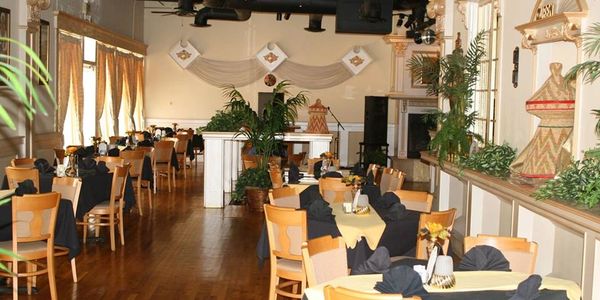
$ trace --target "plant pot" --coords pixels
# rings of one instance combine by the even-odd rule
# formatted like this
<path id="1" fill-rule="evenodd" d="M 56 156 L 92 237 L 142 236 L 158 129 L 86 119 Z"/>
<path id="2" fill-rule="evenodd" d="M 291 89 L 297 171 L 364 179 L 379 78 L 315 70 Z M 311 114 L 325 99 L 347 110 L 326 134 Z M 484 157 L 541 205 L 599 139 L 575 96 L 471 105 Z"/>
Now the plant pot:
<path id="1" fill-rule="evenodd" d="M 259 212 L 263 212 L 263 204 L 267 203 L 269 202 L 268 193 L 268 189 L 265 189 L 253 187 L 246 187 L 245 192 L 248 207 L 250 211 Z"/>

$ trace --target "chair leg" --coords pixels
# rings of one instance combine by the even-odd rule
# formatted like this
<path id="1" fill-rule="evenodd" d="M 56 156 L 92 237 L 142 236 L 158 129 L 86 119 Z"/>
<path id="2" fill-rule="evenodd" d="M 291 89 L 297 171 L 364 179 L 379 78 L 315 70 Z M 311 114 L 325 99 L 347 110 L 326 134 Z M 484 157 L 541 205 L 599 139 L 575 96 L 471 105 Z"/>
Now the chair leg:
<path id="1" fill-rule="evenodd" d="M 32 294 L 32 288 L 33 280 L 33 276 L 29 276 L 25 278 L 27 279 L 26 280 L 27 294 L 30 295 Z M 33 272 L 33 268 L 32 266 L 33 264 L 28 261 L 25 261 L 26 271 L 27 273 L 31 273 Z"/>
<path id="2" fill-rule="evenodd" d="M 149 187 L 150 182 L 148 182 L 147 192 L 148 196 L 148 201 L 150 210 L 151 209 L 153 209 L 153 202 L 150 186 Z"/>
<path id="3" fill-rule="evenodd" d="M 83 244 L 86 244 L 87 238 L 87 234 L 88 228 L 87 228 L 89 221 L 89 219 L 88 214 L 85 214 L 83 218 Z"/>
<path id="4" fill-rule="evenodd" d="M 167 177 L 168 191 L 171 192 L 171 174 L 168 170 L 167 172 Z"/>
<path id="5" fill-rule="evenodd" d="M 77 271 L 76 267 L 76 263 L 75 258 L 72 258 L 70 262 L 71 264 L 71 268 L 72 272 L 73 282 L 78 282 Z"/>
<path id="6" fill-rule="evenodd" d="M 123 212 L 121 207 L 120 210 L 120 211 L 118 216 L 120 237 L 122 247 L 123 246 L 125 245 L 124 234 L 123 217 Z"/>
<path id="7" fill-rule="evenodd" d="M 138 209 L 140 216 L 143 216 L 143 211 L 141 203 L 142 203 L 141 198 L 141 177 L 139 177 L 136 179 L 137 183 L 137 197 L 136 202 L 138 206 Z M 141 176 L 140 174 L 139 176 Z"/>
<path id="8" fill-rule="evenodd" d="M 115 251 L 115 222 L 114 217 L 115 219 L 115 215 L 114 213 L 110 213 L 109 218 L 110 240 L 111 244 L 111 250 L 114 251 Z"/>
<path id="9" fill-rule="evenodd" d="M 17 277 L 18 269 L 18 261 L 15 259 L 14 258 L 12 263 L 13 271 L 12 281 L 13 287 L 13 299 L 18 299 L 18 275 Z"/>
<path id="10" fill-rule="evenodd" d="M 277 295 L 276 290 L 279 279 L 279 277 L 275 274 L 272 271 L 271 273 L 270 279 L 269 294 L 269 300 L 275 300 L 277 299 Z"/>
<path id="11" fill-rule="evenodd" d="M 172 168 L 172 173 L 173 187 L 175 190 L 176 186 L 176 173 L 174 168 Z"/>
<path id="12" fill-rule="evenodd" d="M 157 178 L 157 173 L 155 170 L 153 173 L 153 182 L 154 180 L 153 191 L 155 195 L 157 192 L 157 183 L 158 185 Z"/>
<path id="13" fill-rule="evenodd" d="M 48 255 L 47 260 L 48 266 L 47 264 L 48 272 L 48 278 L 50 289 L 51 299 L 57 299 L 57 291 L 55 277 L 55 276 L 54 255 Z"/>

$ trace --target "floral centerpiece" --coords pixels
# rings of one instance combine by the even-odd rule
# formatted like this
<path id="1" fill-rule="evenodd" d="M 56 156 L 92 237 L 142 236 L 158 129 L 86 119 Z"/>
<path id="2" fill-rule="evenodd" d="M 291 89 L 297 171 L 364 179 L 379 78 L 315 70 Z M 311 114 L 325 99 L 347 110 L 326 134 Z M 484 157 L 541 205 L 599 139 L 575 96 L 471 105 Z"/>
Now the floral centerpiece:
<path id="1" fill-rule="evenodd" d="M 334 158 L 334 154 L 329 151 L 328 151 L 320 154 L 320 157 L 322 160 L 321 170 L 321 174 L 325 174 L 330 169 L 328 168 L 332 165 L 332 161 Z"/>
<path id="2" fill-rule="evenodd" d="M 65 170 L 65 175 L 69 177 L 77 177 L 78 173 L 78 159 L 76 154 L 79 148 L 80 147 L 74 146 L 70 146 L 66 148 L 65 152 L 65 156 L 68 157 L 68 163 Z"/>
<path id="3" fill-rule="evenodd" d="M 346 186 L 352 186 L 352 197 L 354 198 L 357 192 L 358 194 L 362 186 L 366 181 L 364 177 L 357 175 L 350 175 L 342 178 L 342 182 L 346 184 Z"/>
<path id="4" fill-rule="evenodd" d="M 320 154 L 320 157 L 324 159 L 333 159 L 334 157 L 333 153 L 329 151 L 325 152 L 324 152 Z"/>
<path id="5" fill-rule="evenodd" d="M 427 249 L 428 254 L 432 252 L 433 247 L 437 244 L 442 245 L 448 240 L 451 235 L 447 227 L 445 227 L 439 223 L 433 222 L 427 222 L 425 227 L 421 228 L 419 232 L 419 237 L 424 240 L 428 240 Z"/>

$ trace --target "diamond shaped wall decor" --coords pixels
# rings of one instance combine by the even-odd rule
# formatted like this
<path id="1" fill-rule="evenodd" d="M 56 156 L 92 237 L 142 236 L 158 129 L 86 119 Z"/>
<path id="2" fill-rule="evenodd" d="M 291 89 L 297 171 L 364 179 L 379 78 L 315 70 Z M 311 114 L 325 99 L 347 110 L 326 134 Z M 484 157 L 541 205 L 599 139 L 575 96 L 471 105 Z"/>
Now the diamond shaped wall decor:
<path id="1" fill-rule="evenodd" d="M 359 74 L 367 65 L 369 65 L 372 60 L 366 51 L 361 47 L 355 47 L 345 55 L 342 59 L 343 64 L 355 75 Z"/>
<path id="2" fill-rule="evenodd" d="M 183 68 L 187 68 L 192 61 L 200 55 L 197 49 L 187 41 L 181 41 L 176 44 L 170 49 L 169 54 L 174 61 Z"/>
<path id="3" fill-rule="evenodd" d="M 274 43 L 270 43 L 267 45 L 256 54 L 257 59 L 270 71 L 274 70 L 282 63 L 287 59 L 287 55 Z"/>

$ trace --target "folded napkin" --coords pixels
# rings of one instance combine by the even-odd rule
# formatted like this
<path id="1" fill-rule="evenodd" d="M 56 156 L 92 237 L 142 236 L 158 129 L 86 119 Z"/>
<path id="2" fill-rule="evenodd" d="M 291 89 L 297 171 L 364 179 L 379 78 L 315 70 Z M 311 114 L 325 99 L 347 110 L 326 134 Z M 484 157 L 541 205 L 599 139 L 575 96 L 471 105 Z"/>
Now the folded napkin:
<path id="1" fill-rule="evenodd" d="M 457 269 L 460 271 L 480 271 L 485 270 L 492 271 L 511 271 L 509 263 L 501 252 L 494 247 L 486 245 L 479 245 L 481 246 L 476 246 L 466 252 Z"/>
<path id="2" fill-rule="evenodd" d="M 377 247 L 374 252 L 367 260 L 351 269 L 351 275 L 381 274 L 385 272 L 390 269 L 391 261 L 388 249 L 385 247 Z"/>
<path id="3" fill-rule="evenodd" d="M 401 219 L 405 217 L 407 213 L 405 206 L 399 202 L 395 202 L 397 203 L 394 203 L 385 210 L 382 217 L 385 221 L 396 221 Z"/>
<path id="4" fill-rule="evenodd" d="M 410 267 L 402 265 L 393 268 L 383 273 L 383 279 L 381 282 L 377 282 L 374 289 L 385 294 L 402 294 L 403 297 L 408 297 L 417 296 L 424 297 L 429 294 L 424 288 L 419 274 Z"/>
<path id="5" fill-rule="evenodd" d="M 322 221 L 331 223 L 335 223 L 335 218 L 332 213 L 332 208 L 328 205 L 330 204 L 321 198 L 313 200 L 307 208 L 307 219 Z"/>
<path id="6" fill-rule="evenodd" d="M 96 173 L 101 174 L 105 174 L 109 172 L 110 171 L 108 167 L 107 167 L 105 162 L 103 161 L 101 161 L 97 163 L 96 168 Z"/>
<path id="7" fill-rule="evenodd" d="M 151 140 L 147 139 L 142 141 L 141 141 L 137 143 L 137 146 L 152 147 L 154 146 L 153 142 Z"/>
<path id="8" fill-rule="evenodd" d="M 319 179 L 321 176 L 322 161 L 319 161 L 315 163 L 313 167 L 313 174 L 315 179 Z"/>
<path id="9" fill-rule="evenodd" d="M 377 198 L 379 200 L 370 201 L 370 204 L 375 208 L 379 210 L 386 210 L 396 203 L 400 203 L 400 200 L 397 195 L 391 192 L 387 192 L 381 196 Z"/>
<path id="10" fill-rule="evenodd" d="M 310 185 L 310 186 L 300 193 L 300 207 L 306 209 L 314 200 L 319 199 L 323 200 L 319 190 L 319 186 L 317 185 Z"/>
<path id="11" fill-rule="evenodd" d="M 295 184 L 299 183 L 300 179 L 303 177 L 299 170 L 298 166 L 297 166 L 293 163 L 291 163 L 290 168 L 288 174 L 288 183 Z"/>
<path id="12" fill-rule="evenodd" d="M 87 147 L 80 147 L 75 153 L 78 157 L 80 160 L 85 158 L 87 157 L 91 157 L 94 155 L 95 151 L 93 146 L 89 146 Z"/>
<path id="13" fill-rule="evenodd" d="M 108 151 L 108 156 L 114 157 L 118 157 L 120 152 L 118 148 L 113 148 L 109 150 Z"/>
<path id="14" fill-rule="evenodd" d="M 323 175 L 322 174 L 322 178 L 343 178 L 343 175 L 341 173 L 334 171 L 329 171 Z"/>
<path id="15" fill-rule="evenodd" d="M 363 168 L 361 167 L 359 163 L 356 163 L 353 167 L 351 173 L 359 176 L 364 177 L 365 175 Z"/>
<path id="16" fill-rule="evenodd" d="M 36 159 L 34 163 L 35 166 L 39 171 L 41 175 L 46 174 L 52 174 L 54 171 L 55 170 L 49 163 L 46 159 L 40 158 L 41 159 Z"/>
<path id="17" fill-rule="evenodd" d="M 34 185 L 33 181 L 29 179 L 27 179 L 22 182 L 19 182 L 17 187 L 15 190 L 15 195 L 18 196 L 22 196 L 26 194 L 33 194 L 37 193 L 37 189 Z"/>
<path id="18" fill-rule="evenodd" d="M 520 283 L 519 284 L 516 291 L 508 300 L 532 300 L 537 298 L 540 294 L 539 289 L 541 285 L 542 279 L 540 275 L 535 274 L 528 277 L 528 278 Z"/>

